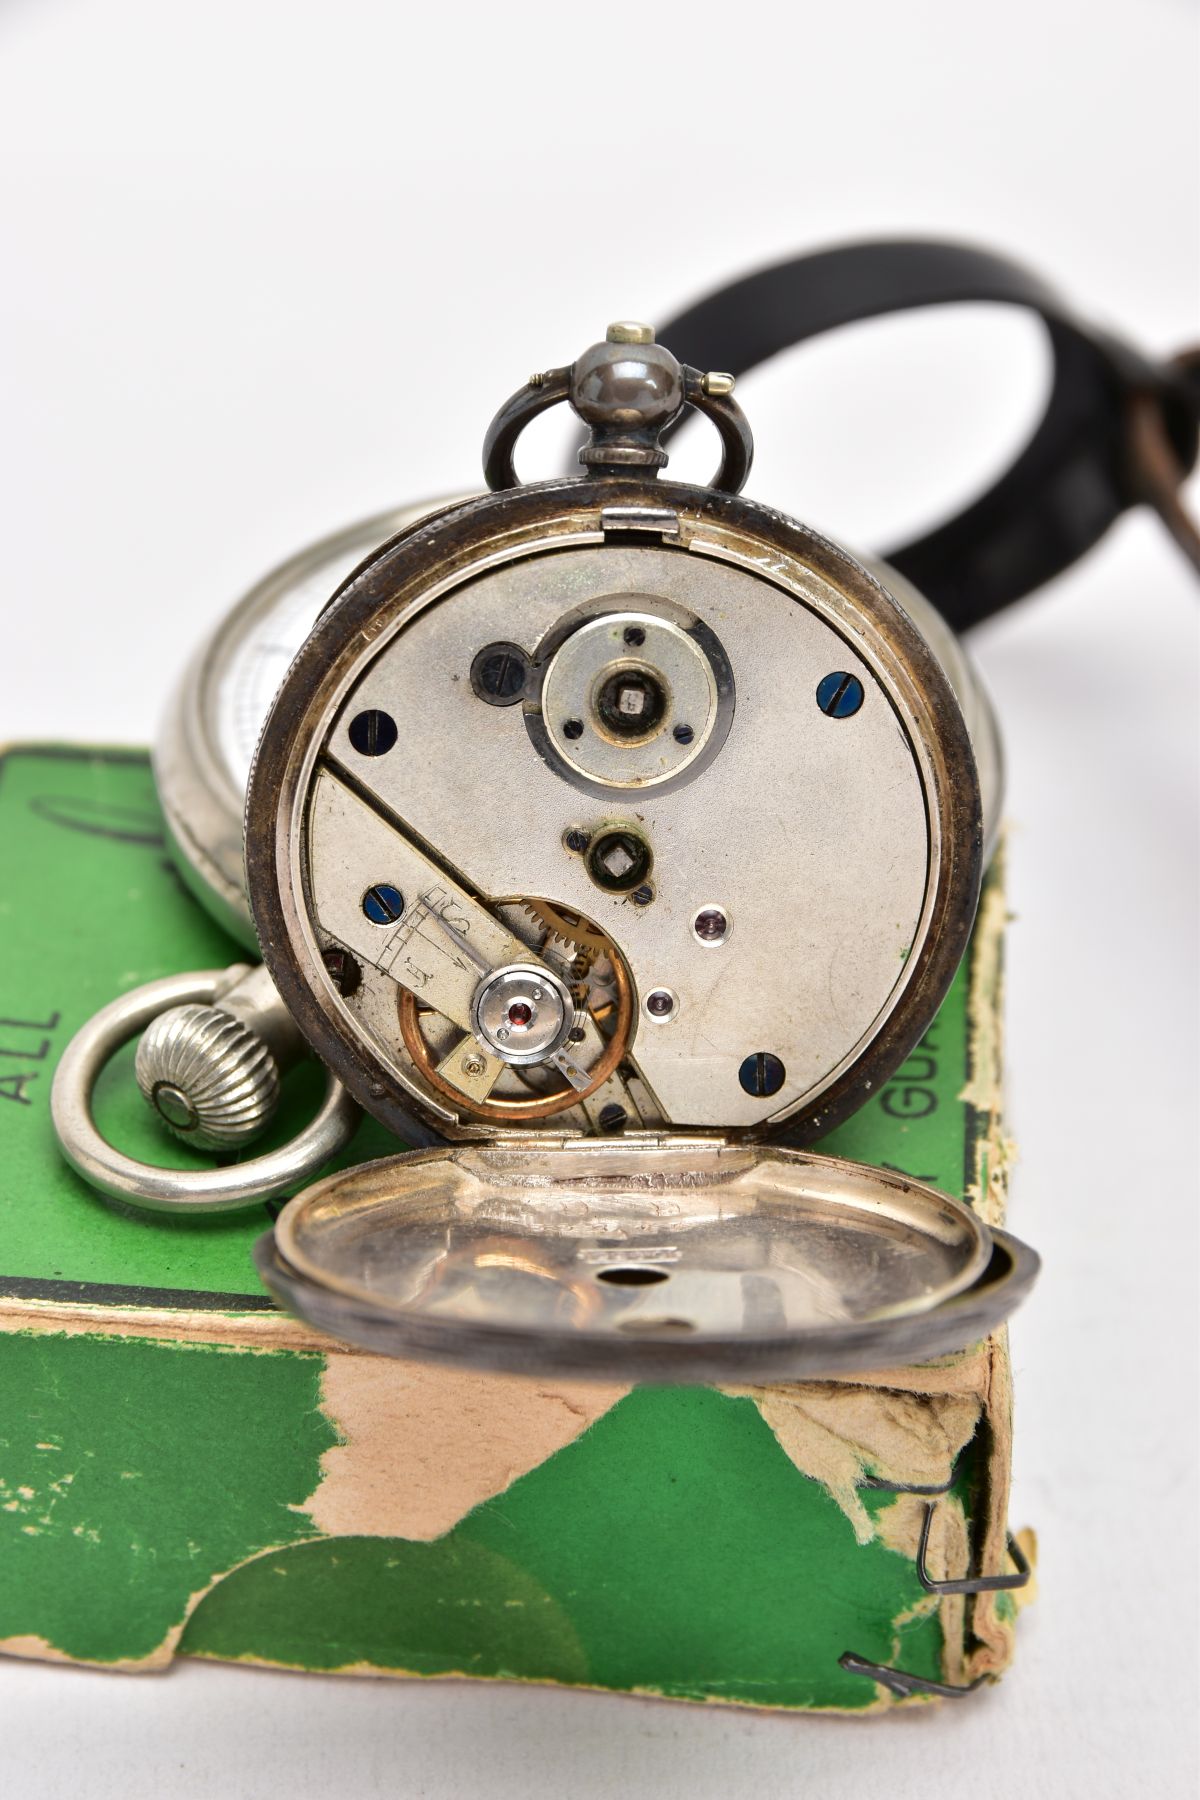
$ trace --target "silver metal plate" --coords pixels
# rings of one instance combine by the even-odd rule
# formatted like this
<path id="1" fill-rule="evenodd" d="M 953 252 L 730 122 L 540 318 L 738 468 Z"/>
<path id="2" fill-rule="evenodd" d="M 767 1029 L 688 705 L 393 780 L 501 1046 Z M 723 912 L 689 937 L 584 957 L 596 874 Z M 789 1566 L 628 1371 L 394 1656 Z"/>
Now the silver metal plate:
<path id="1" fill-rule="evenodd" d="M 735 1147 L 713 1139 L 502 1145 L 410 1153 L 338 1174 L 292 1200 L 256 1253 L 263 1278 L 280 1299 L 314 1326 L 376 1352 L 532 1373 L 568 1372 L 608 1379 L 733 1381 L 791 1379 L 884 1367 L 959 1349 L 999 1323 L 1031 1283 L 1037 1260 L 1012 1240 L 992 1234 L 968 1207 L 932 1188 L 867 1166 L 790 1150 Z"/>
<path id="2" fill-rule="evenodd" d="M 361 796 L 362 827 L 331 838 L 321 827 L 327 781 L 312 787 L 305 870 L 316 926 L 361 954 L 344 914 L 382 876 L 408 891 L 397 869 L 410 848 L 381 817 L 398 820 L 478 894 L 539 896 L 596 920 L 618 942 L 639 994 L 666 987 L 681 997 L 668 1029 L 643 1035 L 632 1052 L 668 1123 L 693 1130 L 753 1127 L 811 1101 L 878 1028 L 919 969 L 938 857 L 930 844 L 929 772 L 922 751 L 900 724 L 885 682 L 820 609 L 837 603 L 833 588 L 807 569 L 808 603 L 715 554 L 707 540 L 690 550 L 588 544 L 491 566 L 364 646 L 348 695 L 322 725 L 322 749 Z M 625 595 L 688 607 L 718 634 L 735 672 L 738 711 L 724 748 L 701 778 L 664 794 L 651 786 L 630 809 L 589 803 L 533 750 L 520 709 L 481 706 L 462 674 L 502 620 L 528 644 L 552 633 L 564 614 L 603 602 L 623 613 Z M 604 894 L 562 844 L 573 826 L 597 832 L 605 823 L 634 823 L 655 849 L 655 903 L 638 910 L 624 893 Z M 813 691 L 828 669 L 847 670 L 867 694 L 855 718 L 832 722 L 819 711 Z M 391 755 L 362 754 L 350 740 L 354 719 L 372 707 L 409 726 Z M 691 920 L 709 902 L 718 905 L 736 924 L 720 951 L 697 949 Z M 783 1086 L 756 1094 L 738 1080 L 743 1059 L 761 1049 L 781 1058 Z M 392 1028 L 370 1046 L 397 1083 L 406 1077 Z M 353 1011 L 364 1020 L 378 979 L 368 965 Z M 380 810 L 376 829 L 368 829 L 368 805 Z"/>

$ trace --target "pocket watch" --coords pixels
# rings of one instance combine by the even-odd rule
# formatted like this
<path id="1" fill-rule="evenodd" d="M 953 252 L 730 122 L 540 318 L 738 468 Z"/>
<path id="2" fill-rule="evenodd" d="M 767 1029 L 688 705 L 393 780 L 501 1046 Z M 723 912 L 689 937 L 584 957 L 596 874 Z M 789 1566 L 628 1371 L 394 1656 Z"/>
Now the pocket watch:
<path id="1" fill-rule="evenodd" d="M 966 948 L 999 804 L 1000 762 L 992 713 L 954 634 L 911 581 L 923 569 L 959 626 L 1015 596 L 1103 527 L 1070 496 L 1055 533 L 1032 534 L 1012 475 L 961 520 L 874 567 L 744 493 L 753 445 L 733 380 L 675 352 L 710 335 L 737 287 L 686 314 L 661 345 L 644 325 L 620 322 L 570 365 L 535 374 L 497 413 L 484 441 L 485 492 L 369 521 L 303 553 L 251 593 L 192 671 L 158 749 L 156 772 L 176 849 L 198 892 L 246 943 L 250 918 L 264 964 L 121 1000 L 78 1035 L 56 1078 L 54 1119 L 67 1156 L 95 1185 L 141 1204 L 203 1213 L 296 1189 L 350 1136 L 358 1104 L 414 1149 L 328 1178 L 291 1199 L 256 1254 L 267 1287 L 312 1324 L 373 1349 L 513 1369 L 652 1379 L 792 1379 L 928 1358 L 963 1347 L 1005 1319 L 1035 1278 L 1036 1256 L 957 1201 L 907 1177 L 820 1155 L 809 1146 L 878 1089 L 928 1028 Z M 310 1046 L 331 1072 L 319 1119 L 285 1152 L 197 1175 L 147 1171 L 102 1143 L 90 1117 L 90 1084 L 116 1041 L 144 1025 L 138 1080 L 168 1126 L 219 1148 L 248 1142 L 271 1114 L 280 1064 Z M 562 402 L 588 429 L 576 476 L 521 484 L 513 451 L 527 423 Z M 717 429 L 721 465 L 707 487 L 667 476 L 669 435 L 690 410 Z M 841 317 L 865 316 L 895 245 L 831 254 Z M 807 265 L 799 338 L 832 322 L 813 258 L 749 280 L 784 282 Z M 953 298 L 963 269 L 933 256 L 923 300 Z M 235 821 L 251 743 L 275 675 L 283 674 L 252 759 L 242 832 Z M 1075 330 L 1034 289 L 1023 297 L 1073 346 Z M 894 304 L 923 304 L 910 256 Z M 1064 355 L 1047 418 L 1079 380 Z"/>

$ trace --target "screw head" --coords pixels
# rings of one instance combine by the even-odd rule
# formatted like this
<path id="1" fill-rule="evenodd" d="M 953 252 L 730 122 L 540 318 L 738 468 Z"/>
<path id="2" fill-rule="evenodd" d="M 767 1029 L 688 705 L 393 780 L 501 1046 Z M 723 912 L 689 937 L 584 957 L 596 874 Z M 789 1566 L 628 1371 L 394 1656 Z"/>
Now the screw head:
<path id="1" fill-rule="evenodd" d="M 746 1057 L 739 1068 L 739 1082 L 745 1092 L 755 1097 L 768 1097 L 774 1095 L 782 1088 L 786 1075 L 785 1065 L 774 1053 L 759 1051 Z"/>
<path id="2" fill-rule="evenodd" d="M 522 698 L 528 674 L 528 660 L 521 646 L 505 641 L 497 641 L 480 650 L 472 661 L 470 678 L 474 693 L 488 704 L 499 706 L 513 705 Z"/>
<path id="3" fill-rule="evenodd" d="M 582 736 L 584 727 L 582 721 L 577 719 L 568 719 L 563 724 L 562 731 L 564 738 L 573 741 L 578 739 Z"/>
<path id="4" fill-rule="evenodd" d="M 477 1077 L 483 1075 L 486 1069 L 486 1059 L 478 1052 L 471 1052 L 464 1056 L 460 1064 L 461 1072 L 468 1077 Z"/>
<path id="5" fill-rule="evenodd" d="M 587 850 L 591 839 L 587 832 L 579 828 L 572 828 L 565 831 L 563 839 L 564 847 L 572 853 L 581 854 Z"/>
<path id="6" fill-rule="evenodd" d="M 622 1129 L 626 1123 L 628 1115 L 624 1107 L 615 1103 L 606 1104 L 601 1110 L 598 1119 L 599 1128 L 605 1132 L 613 1133 Z"/>
<path id="7" fill-rule="evenodd" d="M 710 946 L 717 946 L 725 943 L 731 928 L 729 916 L 723 909 L 715 906 L 706 906 L 695 915 L 692 928 L 695 936 L 703 944 Z"/>
<path id="8" fill-rule="evenodd" d="M 644 1003 L 647 1014 L 656 1021 L 663 1022 L 673 1016 L 676 1008 L 676 998 L 668 989 L 654 989 L 647 995 Z"/>
<path id="9" fill-rule="evenodd" d="M 655 892 L 649 883 L 643 883 L 636 888 L 630 896 L 634 904 L 640 907 L 648 906 L 653 900 Z"/>
<path id="10" fill-rule="evenodd" d="M 400 918 L 404 910 L 404 899 L 399 889 L 392 884 L 381 882 L 369 888 L 362 898 L 362 911 L 371 922 L 381 926 L 390 926 Z"/>
<path id="11" fill-rule="evenodd" d="M 844 671 L 835 671 L 826 675 L 818 685 L 815 693 L 819 710 L 828 717 L 843 719 L 853 716 L 862 706 L 864 699 L 864 687 L 858 677 Z"/>
<path id="12" fill-rule="evenodd" d="M 626 628 L 623 633 L 623 642 L 630 647 L 641 647 L 645 641 L 645 629 L 639 626 L 633 625 Z"/>
<path id="13" fill-rule="evenodd" d="M 688 724 L 682 723 L 674 726 L 673 735 L 676 742 L 683 746 L 691 744 L 694 738 L 694 729 Z"/>
<path id="14" fill-rule="evenodd" d="M 398 728 L 393 717 L 380 709 L 368 709 L 356 715 L 349 724 L 348 735 L 352 748 L 360 754 L 371 757 L 384 755 L 394 747 L 398 739 Z"/>

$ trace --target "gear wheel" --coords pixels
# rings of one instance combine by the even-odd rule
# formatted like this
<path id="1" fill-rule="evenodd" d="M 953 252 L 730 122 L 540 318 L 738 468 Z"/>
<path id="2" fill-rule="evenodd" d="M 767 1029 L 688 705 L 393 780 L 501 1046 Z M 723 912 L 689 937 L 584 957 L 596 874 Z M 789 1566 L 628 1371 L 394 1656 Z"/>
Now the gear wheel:
<path id="1" fill-rule="evenodd" d="M 569 949 L 576 961 L 583 961 L 582 973 L 586 974 L 592 963 L 597 957 L 608 954 L 609 944 L 605 934 L 577 913 L 545 901 L 531 901 L 524 902 L 523 910 L 538 926 Z"/>

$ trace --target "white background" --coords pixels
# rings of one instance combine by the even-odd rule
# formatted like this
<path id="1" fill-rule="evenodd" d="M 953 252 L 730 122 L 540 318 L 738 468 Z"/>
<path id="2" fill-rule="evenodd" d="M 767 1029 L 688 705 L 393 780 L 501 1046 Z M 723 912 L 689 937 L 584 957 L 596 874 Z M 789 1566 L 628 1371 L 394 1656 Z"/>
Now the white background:
<path id="1" fill-rule="evenodd" d="M 863 1 L 859 5 L 429 6 L 274 1 L 24 0 L 0 17 L 0 233 L 2 734 L 145 742 L 185 652 L 252 576 L 315 534 L 394 501 L 473 484 L 485 419 L 532 368 L 567 361 L 614 316 L 657 316 L 744 267 L 857 234 L 958 234 L 1016 252 L 1146 348 L 1168 352 L 1198 333 L 1197 15 L 1180 0 Z M 1051 590 L 976 635 L 1005 726 L 1011 765 L 1010 1065 L 1013 1126 L 1022 1144 L 1012 1221 L 1045 1255 L 1042 1286 L 1016 1325 L 1018 1468 L 1012 1518 L 1041 1532 L 1041 1591 L 1006 1682 L 958 1706 L 874 1722 L 777 1717 L 531 1689 L 321 1679 L 184 1664 L 160 1680 L 10 1663 L 0 1667 L 0 1784 L 13 1796 L 554 1796 L 1002 1796 L 1190 1796 L 1194 1790 L 1196 1492 L 1194 1347 L 1196 1220 L 1197 591 L 1160 528 L 1139 516 Z M 943 314 L 807 350 L 741 386 L 761 447 L 751 491 L 870 549 L 972 490 L 1029 419 L 1043 372 L 1039 342 L 1016 316 Z"/>

